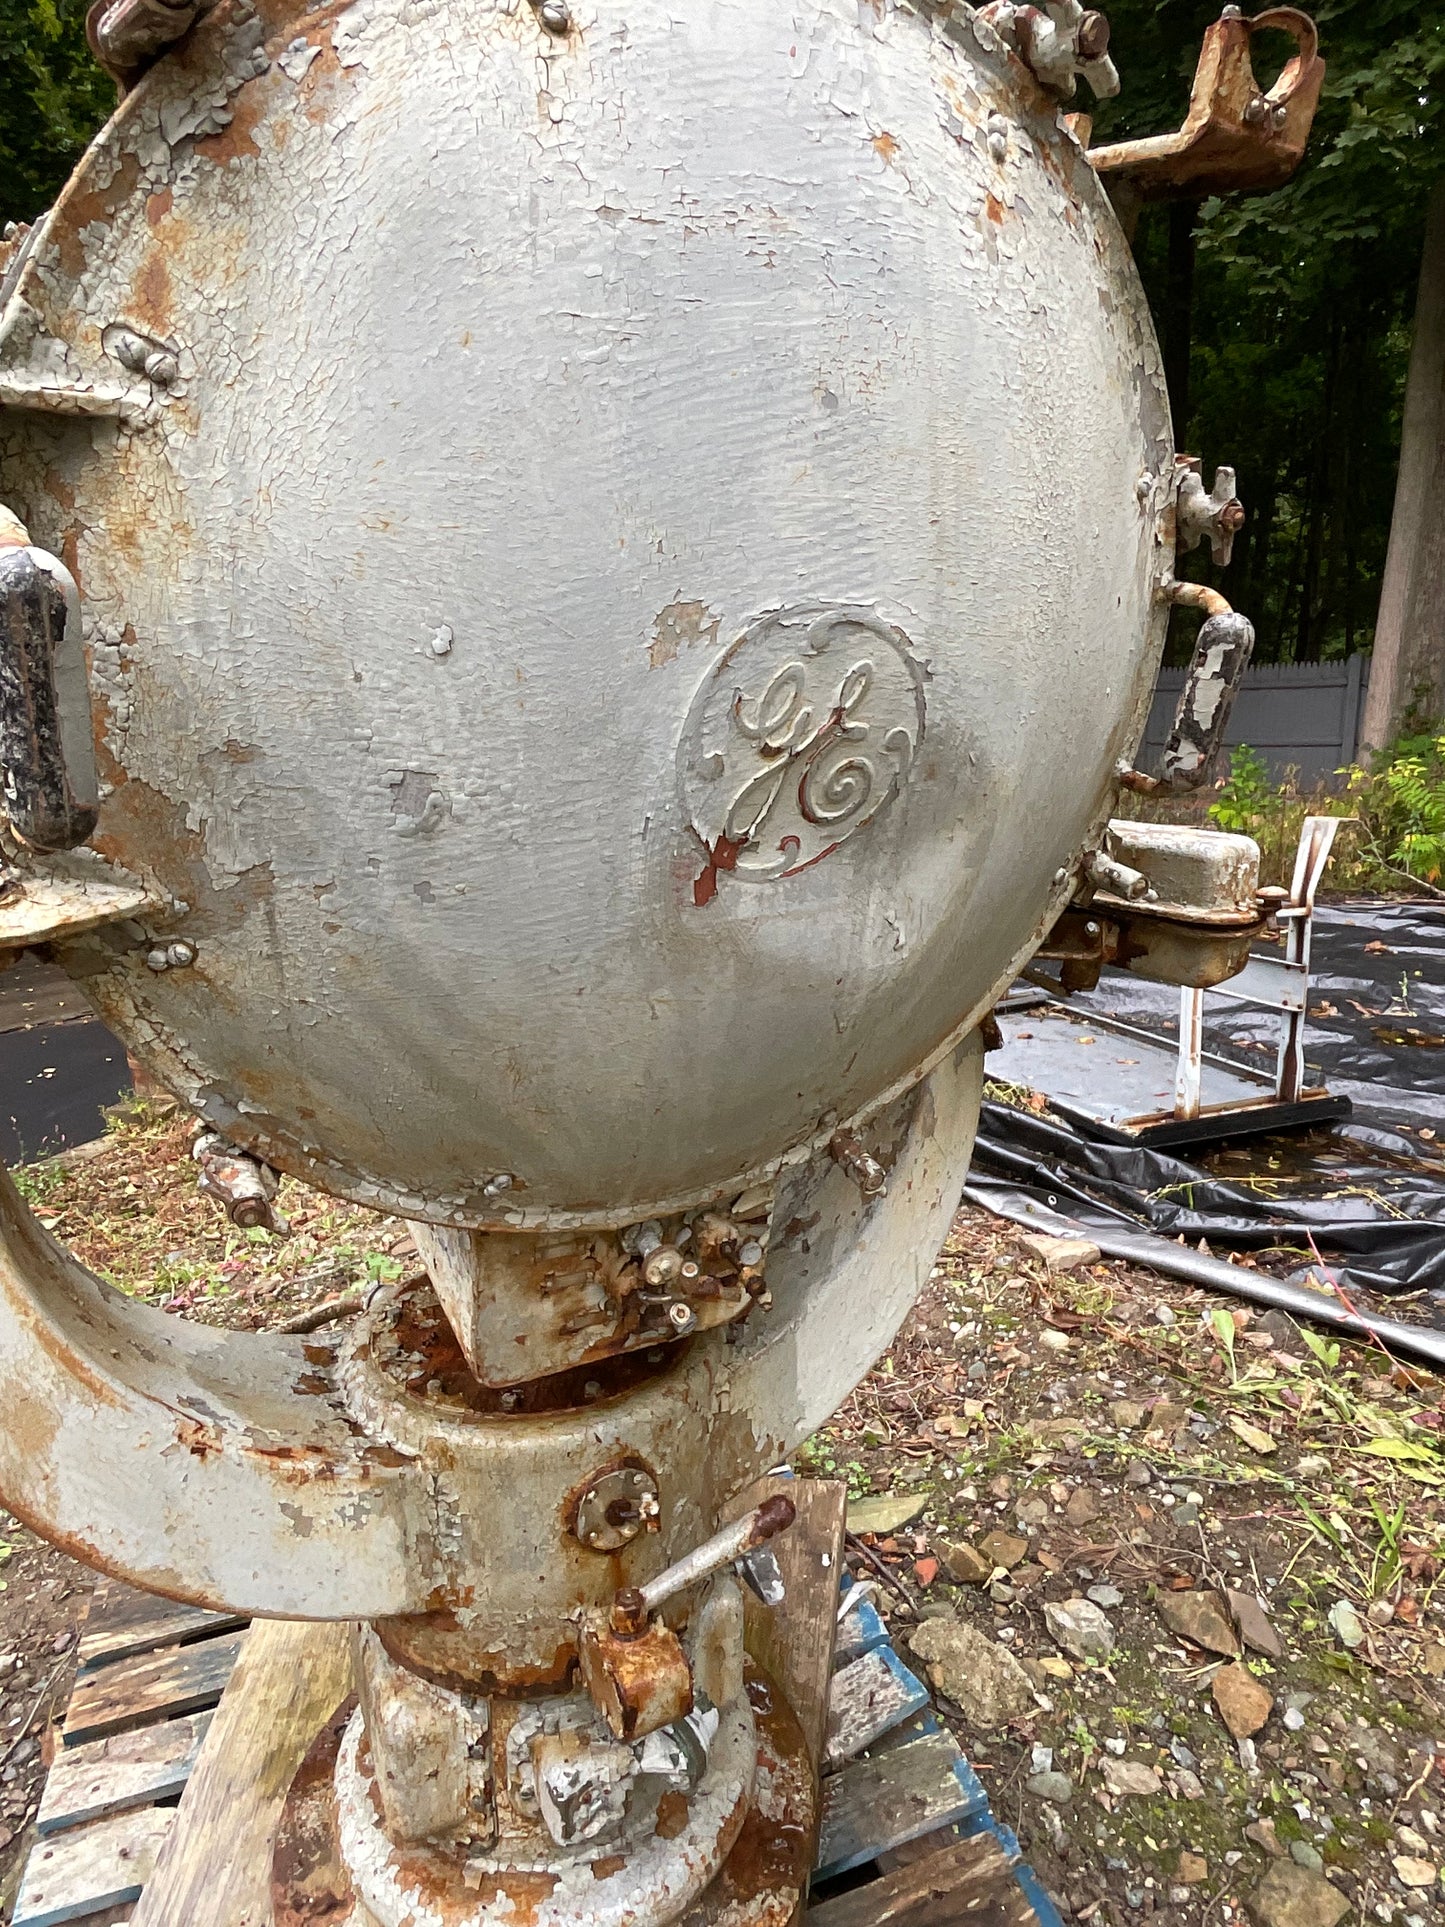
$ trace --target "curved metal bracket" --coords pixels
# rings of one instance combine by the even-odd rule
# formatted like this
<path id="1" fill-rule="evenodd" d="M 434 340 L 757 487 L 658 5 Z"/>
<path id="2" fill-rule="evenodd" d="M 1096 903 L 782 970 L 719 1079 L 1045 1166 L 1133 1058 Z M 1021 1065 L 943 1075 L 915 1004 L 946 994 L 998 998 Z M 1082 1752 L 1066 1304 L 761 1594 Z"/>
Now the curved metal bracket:
<path id="1" fill-rule="evenodd" d="M 1303 156 L 1326 72 L 1313 19 L 1293 7 L 1273 7 L 1249 19 L 1231 5 L 1205 33 L 1185 123 L 1174 133 L 1096 148 L 1088 156 L 1112 194 L 1121 192 L 1135 204 L 1170 199 L 1202 199 L 1208 195 L 1267 191 L 1289 180 Z M 1258 86 L 1250 60 L 1253 35 L 1273 29 L 1293 36 L 1298 49 L 1267 93 Z"/>
<path id="2" fill-rule="evenodd" d="M 678 1458 L 659 1533 L 635 1540 L 627 1575 L 640 1583 L 694 1546 L 736 1491 L 822 1424 L 891 1341 L 927 1279 L 967 1170 L 982 1091 L 982 1054 L 976 1033 L 870 1128 L 892 1148 L 889 1195 L 868 1200 L 830 1157 L 818 1157 L 786 1179 L 785 1230 L 770 1257 L 774 1309 L 730 1347 L 720 1331 L 697 1339 L 674 1368 L 635 1393 L 571 1411 L 494 1419 L 412 1403 L 376 1414 L 415 1423 L 415 1437 L 382 1437 L 344 1390 L 335 1346 L 315 1339 L 219 1331 L 158 1312 L 95 1278 L 38 1225 L 10 1179 L 0 1168 L 0 1493 L 6 1506 L 35 1530 L 84 1561 L 154 1591 L 206 1605 L 296 1618 L 347 1619 L 422 1613 L 489 1594 L 515 1617 L 553 1575 L 570 1612 L 587 1590 L 573 1568 L 596 1557 L 557 1529 L 567 1492 L 600 1461 L 646 1436 Z M 535 1610 L 549 1638 L 566 1638 L 568 1624 L 548 1605 Z M 695 1455 L 690 1489 L 680 1461 Z"/>

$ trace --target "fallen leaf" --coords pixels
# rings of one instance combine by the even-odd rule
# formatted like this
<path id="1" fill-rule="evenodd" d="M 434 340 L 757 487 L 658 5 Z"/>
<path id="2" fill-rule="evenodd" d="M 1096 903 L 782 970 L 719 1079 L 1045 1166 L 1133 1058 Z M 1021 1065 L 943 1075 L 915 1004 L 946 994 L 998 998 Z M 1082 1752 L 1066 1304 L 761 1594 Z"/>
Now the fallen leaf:
<path id="1" fill-rule="evenodd" d="M 1237 1414 L 1229 1413 L 1227 1423 L 1237 1437 L 1254 1451 L 1262 1455 L 1271 1454 L 1277 1450 L 1278 1441 L 1268 1432 L 1252 1424 Z"/>
<path id="2" fill-rule="evenodd" d="M 926 1507 L 929 1497 L 925 1491 L 904 1494 L 888 1493 L 849 1501 L 847 1512 L 847 1529 L 856 1534 L 872 1533 L 885 1537 L 913 1521 Z"/>

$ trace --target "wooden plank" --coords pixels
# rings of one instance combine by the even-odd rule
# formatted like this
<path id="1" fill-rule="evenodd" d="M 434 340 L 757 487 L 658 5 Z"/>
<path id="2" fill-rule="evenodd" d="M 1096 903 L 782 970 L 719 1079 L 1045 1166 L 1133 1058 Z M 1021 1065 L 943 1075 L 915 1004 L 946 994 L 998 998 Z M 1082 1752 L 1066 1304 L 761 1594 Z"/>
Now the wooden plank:
<path id="1" fill-rule="evenodd" d="M 212 1715 L 205 1712 L 61 1750 L 56 1755 L 45 1784 L 37 1818 L 38 1832 L 47 1835 L 126 1811 L 178 1797 L 188 1779 Z"/>
<path id="2" fill-rule="evenodd" d="M 810 1907 L 805 1927 L 956 1927 L 967 1921 L 971 1927 L 1038 1927 L 1037 1918 L 995 1838 L 984 1833 L 951 1845 L 878 1879 Z"/>
<path id="3" fill-rule="evenodd" d="M 746 1641 L 749 1652 L 782 1690 L 802 1726 L 813 1762 L 822 1758 L 833 1663 L 847 1493 L 843 1482 L 769 1476 L 740 1495 L 728 1512 L 735 1517 L 777 1492 L 789 1497 L 798 1511 L 794 1525 L 772 1542 L 785 1585 L 785 1601 L 775 1609 L 764 1605 L 749 1591 L 745 1591 Z"/>
<path id="4" fill-rule="evenodd" d="M 835 1644 L 835 1669 L 847 1664 L 890 1642 L 888 1630 L 872 1599 L 866 1596 L 838 1620 Z M 854 1588 L 850 1585 L 843 1590 L 845 1600 Z"/>
<path id="5" fill-rule="evenodd" d="M 987 1811 L 987 1796 L 950 1735 L 938 1732 L 882 1752 L 878 1757 L 857 1759 L 823 1781 L 822 1822 L 815 1880 L 825 1880 L 874 1860 L 880 1852 L 942 1827 L 983 1816 Z"/>
<path id="6" fill-rule="evenodd" d="M 835 1672 L 830 1687 L 827 1730 L 822 1764 L 824 1772 L 836 1769 L 895 1727 L 915 1716 L 931 1703 L 928 1688 L 905 1667 L 892 1648 L 884 1645 Z"/>
<path id="7" fill-rule="evenodd" d="M 245 1626 L 247 1615 L 215 1613 L 153 1595 L 103 1576 L 92 1595 L 78 1646 L 78 1663 L 81 1671 L 167 1646 L 187 1643 Z"/>
<path id="8" fill-rule="evenodd" d="M 83 1920 L 138 1897 L 150 1876 L 162 1844 L 175 1819 L 175 1810 L 151 1808 L 102 1821 L 39 1841 L 30 1855 L 12 1919 L 13 1927 L 51 1927 L 57 1923 Z"/>
<path id="9" fill-rule="evenodd" d="M 271 1927 L 271 1852 L 277 1821 L 293 1776 L 318 1733 L 338 1704 L 352 1691 L 352 1635 L 350 1625 L 257 1620 L 245 1637 L 247 1642 L 177 1810 L 176 1823 L 133 1918 L 133 1927 Z"/>
<path id="10" fill-rule="evenodd" d="M 194 1645 L 165 1649 L 114 1663 L 77 1679 L 62 1734 L 65 1747 L 75 1746 L 119 1732 L 214 1706 L 231 1674 L 248 1633 L 238 1632 Z"/>

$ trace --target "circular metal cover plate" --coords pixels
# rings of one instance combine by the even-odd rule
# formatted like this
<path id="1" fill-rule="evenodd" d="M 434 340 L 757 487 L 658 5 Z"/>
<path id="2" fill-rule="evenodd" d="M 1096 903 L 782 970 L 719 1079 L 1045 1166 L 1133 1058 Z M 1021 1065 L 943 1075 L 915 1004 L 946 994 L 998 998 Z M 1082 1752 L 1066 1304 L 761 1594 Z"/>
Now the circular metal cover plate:
<path id="1" fill-rule="evenodd" d="M 1088 163 L 1048 101 L 971 16 L 844 0 L 582 0 L 569 35 L 548 35 L 525 0 L 362 0 L 304 11 L 291 0 L 224 0 L 122 105 L 37 238 L 5 314 L 1 371 L 0 475 L 11 500 L 82 581 L 107 784 L 98 847 L 168 898 L 168 915 L 69 945 L 65 959 L 129 1043 L 231 1137 L 343 1193 L 423 1217 L 477 1223 L 618 1222 L 716 1197 L 882 1100 L 949 1048 L 1027 949 L 1084 840 L 1108 810 L 1113 762 L 1132 746 L 1157 653 L 1158 481 L 1173 460 L 1157 352 L 1128 250 Z M 157 937 L 195 946 L 190 967 L 149 970 Z"/>

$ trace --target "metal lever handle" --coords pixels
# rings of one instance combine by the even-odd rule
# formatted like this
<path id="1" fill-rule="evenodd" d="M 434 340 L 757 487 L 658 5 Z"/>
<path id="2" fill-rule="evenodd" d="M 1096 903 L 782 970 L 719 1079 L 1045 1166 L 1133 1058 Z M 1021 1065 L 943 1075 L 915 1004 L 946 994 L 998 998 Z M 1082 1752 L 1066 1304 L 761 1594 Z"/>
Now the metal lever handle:
<path id="1" fill-rule="evenodd" d="M 645 1628 L 653 1611 L 666 1600 L 721 1571 L 790 1527 L 796 1516 L 795 1506 L 785 1495 L 775 1494 L 755 1509 L 722 1530 L 639 1588 L 624 1588 L 615 1597 L 611 1615 L 611 1630 L 620 1637 L 631 1637 Z"/>
<path id="2" fill-rule="evenodd" d="M 1139 794 L 1182 793 L 1199 788 L 1207 779 L 1211 761 L 1222 744 L 1234 703 L 1250 660 L 1255 638 L 1253 625 L 1214 590 L 1198 583 L 1174 581 L 1167 588 L 1171 602 L 1204 610 L 1206 618 L 1197 637 L 1195 650 L 1161 759 L 1161 775 L 1152 777 L 1121 762 L 1115 773 L 1124 788 Z"/>
<path id="3" fill-rule="evenodd" d="M 88 686 L 81 642 L 79 593 L 73 577 L 57 558 L 30 544 L 26 530 L 0 511 L 0 773 L 4 773 L 0 802 L 19 838 L 41 851 L 62 851 L 85 843 L 94 832 L 98 819 L 98 787 Z"/>

